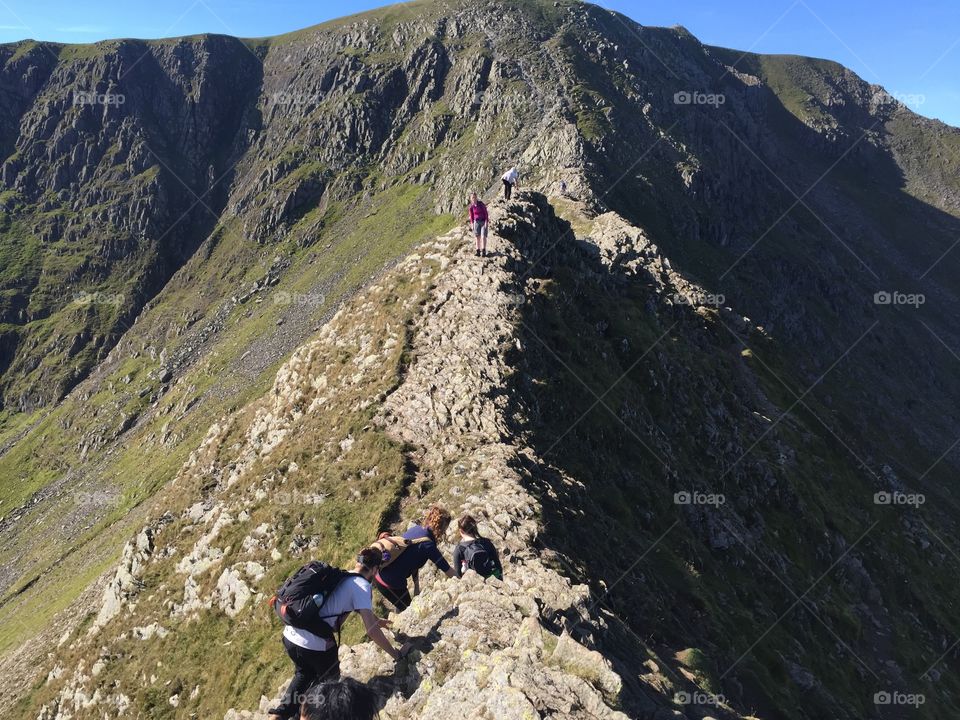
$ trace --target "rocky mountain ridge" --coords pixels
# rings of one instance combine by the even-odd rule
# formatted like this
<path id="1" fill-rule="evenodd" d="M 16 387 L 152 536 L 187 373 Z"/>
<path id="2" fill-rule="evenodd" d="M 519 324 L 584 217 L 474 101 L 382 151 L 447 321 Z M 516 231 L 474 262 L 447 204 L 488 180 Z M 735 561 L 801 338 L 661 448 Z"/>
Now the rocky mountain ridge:
<path id="1" fill-rule="evenodd" d="M 52 343 L 17 341 L 3 344 L 12 351 L 10 375 L 20 387 L 2 418 L 2 475 L 16 480 L 3 486 L 0 526 L 11 562 L 5 562 L 0 584 L 9 601 L 44 567 L 60 563 L 76 543 L 83 544 L 169 481 L 207 425 L 266 388 L 278 363 L 311 335 L 342 301 L 416 244 L 450 223 L 443 211 L 490 160 L 463 141 L 468 135 L 509 156 L 543 132 L 538 120 L 509 132 L 491 123 L 482 106 L 503 112 L 519 100 L 479 42 L 464 42 L 454 49 L 428 41 L 439 19 L 428 13 L 387 34 L 369 17 L 359 19 L 345 36 L 335 24 L 285 38 L 245 43 L 227 38 L 192 38 L 148 44 L 124 41 L 83 49 L 30 44 L 7 48 L 10 79 L 36 75 L 32 110 L 25 110 L 16 142 L 38 154 L 40 128 L 56 128 L 58 143 L 22 169 L 19 150 L 9 160 L 9 190 L 11 228 L 37 211 L 30 203 L 48 191 L 47 168 L 65 165 L 71 156 L 96 158 L 84 147 L 103 142 L 130 125 L 136 157 L 150 157 L 152 181 L 144 196 L 177 199 L 155 213 L 157 231 L 117 260 L 159 279 L 152 290 L 118 266 L 99 267 L 95 285 L 65 284 L 44 263 L 60 263 L 62 238 L 31 260 L 42 281 L 29 295 L 66 301 L 44 320 L 11 315 L 11 334 L 38 333 Z M 91 207 L 87 192 L 104 193 L 102 178 L 124 173 L 120 155 L 108 153 L 59 192 L 80 207 Z M 68 99 L 92 86 L 101 95 L 124 95 L 102 118 L 88 104 L 72 105 Z M 109 206 L 121 214 L 138 205 L 140 188 L 128 173 Z M 24 305 L 30 277 L 14 271 L 9 296 Z M 523 37 L 529 21 L 521 14 L 497 31 L 504 38 Z M 39 525 L 61 539 L 38 547 L 25 529 Z M 100 245 L 69 250 L 85 264 L 102 256 Z M 73 324 L 100 323 L 105 317 L 119 331 L 96 334 Z M 162 240 L 178 258 L 158 267 Z M 229 65 L 246 84 L 236 87 L 221 77 Z M 78 350 L 69 363 L 57 354 L 68 345 Z M 456 169 L 437 180 L 436 167 L 444 163 Z M 103 121 L 97 133 L 71 127 Z M 44 404 L 58 396 L 78 382 L 61 404 Z M 21 248 L 21 236 L 10 232 L 4 241 Z M 243 108 L 218 102 L 227 92 Z M 245 72 L 258 52 L 264 65 Z M 21 109 L 29 107 L 32 96 L 18 96 Z M 468 160 L 449 163 L 446 158 L 464 153 Z M 60 61 L 47 76 L 52 52 Z M 65 386 L 49 374 L 72 377 Z M 67 334 L 52 326 L 70 322 Z M 181 156 L 194 165 L 181 169 Z M 96 352 L 82 349 L 95 340 Z"/>
<path id="2" fill-rule="evenodd" d="M 301 555 L 319 549 L 346 557 L 381 527 L 411 518 L 428 498 L 508 506 L 524 492 L 534 497 L 536 539 L 491 525 L 545 584 L 589 585 L 597 631 L 568 632 L 612 663 L 624 712 L 786 716 L 801 703 L 806 717 L 897 717 L 903 708 L 876 707 L 874 692 L 926 691 L 931 714 L 953 706 L 951 589 L 943 584 L 955 507 L 949 488 L 956 428 L 955 338 L 958 131 L 921 119 L 837 64 L 803 58 L 760 56 L 703 46 L 681 28 L 649 28 L 584 3 L 526 1 L 463 7 L 437 0 L 390 8 L 273 39 L 189 38 L 145 44 L 127 40 L 88 48 L 28 44 L 3 48 L 5 106 L 3 247 L 43 250 L 4 264 L 3 302 L 18 308 L 0 330 L 18 337 L 0 428 L 1 640 L 7 653 L 4 695 L 28 716 L 45 704 L 53 714 L 131 708 L 159 717 L 250 708 L 286 671 L 271 628 L 252 611 L 254 599 Z M 418 253 L 424 277 L 380 274 L 422 241 L 450 228 L 465 188 L 493 188 L 503 159 L 520 158 L 525 183 L 541 192 L 503 210 L 497 233 L 511 245 L 495 273 L 511 290 L 493 300 L 495 323 L 435 328 L 420 310 L 438 302 L 426 282 L 476 284 L 460 255 L 437 247 Z M 480 654 L 551 675 L 560 624 L 545 613 L 546 636 L 508 651 L 503 636 Z M 428 653 L 409 670 L 390 712 L 436 711 L 411 678 L 423 673 L 442 689 L 450 668 L 433 668 Z M 447 651 L 471 641 L 437 611 L 450 587 L 424 597 L 425 618 L 399 621 L 412 635 L 437 625 Z M 479 437 L 510 482 L 488 495 L 475 467 L 455 461 Z M 26 693 L 38 657 L 63 634 L 50 618 L 82 594 L 69 613 L 50 684 Z M 444 336 L 474 347 L 492 376 L 448 372 Z M 330 322 L 353 339 L 338 345 L 327 324 L 339 304 L 369 284 L 361 309 Z M 88 630 L 118 627 L 93 676 Z M 243 654 L 197 667 L 198 648 L 241 642 Z M 76 92 L 125 93 L 135 77 L 129 103 L 63 103 Z M 927 497 L 927 507 L 876 507 L 877 492 Z M 632 574 L 615 562 L 630 543 L 652 548 Z M 553 609 L 573 623 L 587 596 L 577 588 Z M 582 702 L 614 707 L 606 672 Z M 91 612 L 91 582 L 106 569 L 107 601 Z M 724 707 L 678 707 L 675 692 L 703 700 L 724 695 Z M 127 537 L 150 519 L 151 530 L 126 547 L 120 574 L 111 569 Z M 422 407 L 409 392 L 431 386 L 417 371 L 443 379 Z M 919 308 L 876 302 L 892 294 L 930 299 Z M 80 295 L 62 309 L 44 299 L 66 287 Z M 170 668 L 170 661 L 205 676 L 194 688 Z M 514 629 L 525 611 L 504 601 L 504 623 Z M 361 646 L 355 673 L 380 674 Z M 695 93 L 725 97 L 714 106 L 682 101 Z M 318 384 L 290 399 L 305 374 Z M 225 87 L 238 105 L 222 117 Z M 721 508 L 675 498 L 728 500 Z M 458 294 L 450 307 L 477 307 Z M 36 597 L 56 598 L 34 614 Z M 501 588 L 506 599 L 529 586 Z"/>
<path id="3" fill-rule="evenodd" d="M 258 503 L 281 490 L 273 476 L 258 481 L 257 464 L 287 450 L 287 437 L 301 433 L 318 407 L 335 402 L 338 392 L 319 362 L 332 346 L 349 349 L 350 384 L 360 384 L 398 344 L 395 334 L 385 340 L 351 320 L 376 314 L 398 285 L 413 284 L 421 289 L 405 301 L 416 314 L 408 326 L 410 363 L 397 387 L 375 401 L 374 423 L 403 445 L 416 472 L 407 482 L 447 501 L 484 518 L 484 530 L 500 546 L 506 567 L 505 580 L 447 580 L 427 572 L 424 591 L 409 610 L 395 617 L 394 633 L 417 643 L 416 658 L 395 668 L 370 644 L 342 648 L 343 671 L 377 686 L 385 695 L 384 718 L 441 717 L 455 711 L 470 717 L 627 717 L 613 708 L 625 702 L 633 717 L 682 717 L 663 690 L 677 682 L 687 695 L 706 692 L 692 680 L 667 679 L 651 661 L 641 679 L 657 702 L 635 691 L 621 701 L 623 682 L 597 647 L 606 626 L 587 587 L 573 584 L 544 561 L 536 499 L 521 468 L 541 461 L 516 433 L 518 418 L 509 416 L 516 368 L 507 359 L 514 353 L 529 256 L 548 251 L 563 229 L 542 198 L 528 196 L 492 211 L 494 257 L 487 261 L 471 257 L 460 229 L 423 246 L 327 324 L 316 340 L 300 349 L 282 369 L 241 442 L 228 444 L 233 417 L 215 425 L 174 484 L 217 478 L 217 488 L 205 502 L 181 511 L 189 524 L 179 532 L 197 540 L 181 559 L 168 537 L 177 526 L 177 515 L 167 512 L 142 530 L 129 544 L 89 629 L 66 640 L 72 651 L 100 646 L 100 657 L 89 670 L 81 663 L 69 677 L 55 667 L 46 684 L 61 691 L 37 716 L 47 720 L 123 714 L 136 705 L 133 689 L 97 681 L 111 663 L 124 662 L 125 651 L 112 649 L 116 644 L 160 642 L 172 634 L 189 632 L 190 617 L 205 611 L 222 613 L 236 623 L 263 621 L 264 575 L 287 552 L 324 552 L 323 541 L 278 553 L 275 526 L 250 519 Z M 181 601 L 162 586 L 156 590 L 173 599 L 161 602 L 147 582 L 151 565 L 166 561 L 186 578 Z M 228 565 L 221 535 L 232 524 L 245 527 L 241 556 L 258 557 Z M 205 693 L 199 686 L 169 695 L 168 705 L 183 713 Z M 225 719 L 264 717 L 270 699 L 263 697 L 260 712 L 228 710 Z M 400 499 L 402 509 L 422 501 L 413 493 Z M 323 495 L 302 499 L 324 512 Z M 340 453 L 350 453 L 355 439 L 339 442 Z M 285 474 L 304 472 L 284 458 Z M 737 717 L 720 706 L 716 717 Z M 223 497 L 233 488 L 233 503 Z"/>

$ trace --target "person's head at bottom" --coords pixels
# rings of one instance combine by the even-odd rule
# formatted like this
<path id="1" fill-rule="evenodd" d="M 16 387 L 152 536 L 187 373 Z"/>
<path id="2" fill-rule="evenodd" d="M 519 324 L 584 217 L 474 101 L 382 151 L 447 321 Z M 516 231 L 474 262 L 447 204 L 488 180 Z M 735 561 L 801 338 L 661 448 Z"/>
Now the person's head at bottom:
<path id="1" fill-rule="evenodd" d="M 365 685 L 351 678 L 342 678 L 337 680 L 320 684 L 310 690 L 307 694 L 301 706 L 300 720 L 374 720 L 378 715 L 379 711 L 376 693 Z"/>

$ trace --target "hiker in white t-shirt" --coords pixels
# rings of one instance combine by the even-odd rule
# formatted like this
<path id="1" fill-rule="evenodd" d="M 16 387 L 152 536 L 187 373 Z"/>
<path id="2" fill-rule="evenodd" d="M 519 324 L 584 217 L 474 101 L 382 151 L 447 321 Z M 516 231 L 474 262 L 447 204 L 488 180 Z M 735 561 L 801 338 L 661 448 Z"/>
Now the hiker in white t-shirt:
<path id="1" fill-rule="evenodd" d="M 390 625 L 389 621 L 377 617 L 373 612 L 371 581 L 378 571 L 382 562 L 382 552 L 374 548 L 366 548 L 358 555 L 354 574 L 343 579 L 322 604 L 323 620 L 335 631 L 339 630 L 351 612 L 357 612 L 363 620 L 368 637 L 396 661 L 405 656 L 413 646 L 408 642 L 397 650 L 381 630 Z M 288 720 L 299 717 L 300 707 L 309 689 L 321 682 L 338 679 L 340 673 L 337 644 L 335 640 L 327 640 L 301 628 L 285 625 L 283 633 L 283 644 L 295 666 L 295 673 L 278 707 L 268 711 L 272 720 Z"/>
<path id="2" fill-rule="evenodd" d="M 505 199 L 510 200 L 512 195 L 512 191 L 519 185 L 519 170 L 513 165 L 502 177 L 504 188 L 504 195 Z"/>

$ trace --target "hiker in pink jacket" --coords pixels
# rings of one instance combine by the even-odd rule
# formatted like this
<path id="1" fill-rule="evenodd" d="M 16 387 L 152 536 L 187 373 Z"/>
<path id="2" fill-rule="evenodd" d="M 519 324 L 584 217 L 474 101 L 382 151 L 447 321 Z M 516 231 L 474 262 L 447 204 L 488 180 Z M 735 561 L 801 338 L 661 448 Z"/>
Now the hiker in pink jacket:
<path id="1" fill-rule="evenodd" d="M 472 193 L 470 197 L 471 203 L 469 207 L 469 223 L 475 235 L 476 241 L 476 257 L 486 257 L 487 254 L 486 247 L 488 232 L 488 225 L 489 217 L 487 207 L 478 197 L 476 193 Z"/>

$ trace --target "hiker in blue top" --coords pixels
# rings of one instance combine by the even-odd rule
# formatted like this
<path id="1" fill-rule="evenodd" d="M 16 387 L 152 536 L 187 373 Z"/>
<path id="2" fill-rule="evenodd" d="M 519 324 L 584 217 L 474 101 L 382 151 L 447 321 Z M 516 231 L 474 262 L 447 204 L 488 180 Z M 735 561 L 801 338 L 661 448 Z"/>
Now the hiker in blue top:
<path id="1" fill-rule="evenodd" d="M 407 582 L 408 578 L 413 578 L 413 596 L 420 594 L 419 571 L 428 561 L 432 561 L 438 569 L 449 577 L 455 577 L 455 572 L 444 558 L 437 546 L 438 539 L 443 537 L 451 520 L 449 512 L 435 505 L 430 507 L 424 517 L 422 524 L 416 525 L 402 535 L 404 540 L 411 541 L 396 559 L 385 566 L 381 567 L 374 580 L 374 585 L 383 596 L 400 612 L 408 608 L 412 601 Z"/>

